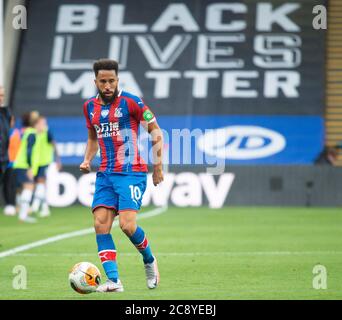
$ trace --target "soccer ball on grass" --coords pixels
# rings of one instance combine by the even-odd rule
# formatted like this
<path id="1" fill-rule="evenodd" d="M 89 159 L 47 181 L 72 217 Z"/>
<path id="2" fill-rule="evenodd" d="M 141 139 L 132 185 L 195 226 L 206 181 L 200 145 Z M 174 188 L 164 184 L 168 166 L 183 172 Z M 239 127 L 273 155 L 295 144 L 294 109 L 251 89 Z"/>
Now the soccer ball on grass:
<path id="1" fill-rule="evenodd" d="M 69 274 L 69 281 L 72 288 L 77 292 L 81 294 L 86 294 L 94 292 L 101 282 L 101 274 L 98 268 L 94 264 L 87 262 L 81 262 L 74 265 Z"/>

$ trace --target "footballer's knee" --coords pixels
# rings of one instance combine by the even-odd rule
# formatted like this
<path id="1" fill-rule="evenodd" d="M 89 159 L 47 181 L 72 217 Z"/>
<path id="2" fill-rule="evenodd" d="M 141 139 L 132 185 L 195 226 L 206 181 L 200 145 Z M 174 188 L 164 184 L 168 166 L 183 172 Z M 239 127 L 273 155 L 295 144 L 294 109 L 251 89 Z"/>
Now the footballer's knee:
<path id="1" fill-rule="evenodd" d="M 131 220 L 121 219 L 120 222 L 120 227 L 123 232 L 129 237 L 131 237 L 134 233 L 137 227 L 136 224 L 135 220 Z"/>
<path id="2" fill-rule="evenodd" d="M 46 182 L 46 178 L 44 177 L 40 177 L 39 178 L 38 177 L 36 181 L 37 185 L 39 183 L 45 184 Z"/>
<path id="3" fill-rule="evenodd" d="M 96 233 L 97 234 L 105 234 L 110 233 L 110 232 L 112 225 L 113 220 L 111 216 L 102 210 L 100 209 L 96 209 L 94 212 L 94 225 Z"/>
<path id="4" fill-rule="evenodd" d="M 95 219 L 94 223 L 94 227 L 96 232 L 96 234 L 106 234 L 110 233 L 111 227 L 111 225 L 107 223 L 102 223 L 104 222 L 97 220 L 99 219 Z"/>

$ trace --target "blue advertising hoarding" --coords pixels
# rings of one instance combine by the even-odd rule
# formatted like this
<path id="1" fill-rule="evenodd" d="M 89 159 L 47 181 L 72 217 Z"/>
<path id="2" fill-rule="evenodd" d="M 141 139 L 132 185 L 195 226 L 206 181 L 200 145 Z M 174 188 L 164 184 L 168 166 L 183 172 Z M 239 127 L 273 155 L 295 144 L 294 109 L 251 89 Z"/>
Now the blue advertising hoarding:
<path id="1" fill-rule="evenodd" d="M 242 165 L 268 165 L 277 164 L 282 165 L 309 164 L 313 163 L 315 159 L 323 148 L 324 142 L 324 122 L 322 117 L 317 116 L 221 116 L 158 116 L 158 122 L 163 131 L 165 143 L 168 147 L 166 160 L 172 165 L 184 164 L 213 165 L 219 163 Z M 49 126 L 52 131 L 57 142 L 59 152 L 65 165 L 77 165 L 83 160 L 87 138 L 87 130 L 84 117 L 77 117 L 63 118 L 55 117 L 49 119 Z M 147 133 L 141 128 L 139 140 L 142 157 L 150 163 L 152 159 L 151 144 Z M 99 159 L 95 159 L 95 163 L 99 163 Z"/>

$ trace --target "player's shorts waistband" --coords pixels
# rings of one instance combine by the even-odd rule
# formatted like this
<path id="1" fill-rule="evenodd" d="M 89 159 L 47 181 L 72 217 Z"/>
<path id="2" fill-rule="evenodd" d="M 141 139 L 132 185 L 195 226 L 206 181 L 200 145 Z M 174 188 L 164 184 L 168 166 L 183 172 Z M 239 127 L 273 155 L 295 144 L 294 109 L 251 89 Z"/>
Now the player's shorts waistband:
<path id="1" fill-rule="evenodd" d="M 146 176 L 148 172 L 138 172 L 132 171 L 126 172 L 122 172 L 104 171 L 99 171 L 101 170 L 97 171 L 97 174 L 112 175 L 129 176 Z"/>

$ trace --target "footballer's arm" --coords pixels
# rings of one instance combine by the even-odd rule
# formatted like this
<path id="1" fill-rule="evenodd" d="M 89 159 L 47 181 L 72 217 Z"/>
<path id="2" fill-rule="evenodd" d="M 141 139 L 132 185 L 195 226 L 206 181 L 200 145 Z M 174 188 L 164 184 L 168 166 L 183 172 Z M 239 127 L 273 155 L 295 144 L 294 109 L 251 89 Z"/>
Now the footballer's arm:
<path id="1" fill-rule="evenodd" d="M 162 182 L 164 180 L 163 173 L 162 156 L 163 158 L 163 137 L 162 132 L 159 126 L 156 121 L 154 121 L 148 124 L 148 133 L 151 135 L 152 139 L 153 161 L 153 183 L 155 186 Z"/>
<path id="2" fill-rule="evenodd" d="M 84 160 L 82 164 L 81 162 L 80 169 L 83 173 L 89 173 L 91 170 L 91 163 L 93 159 L 96 155 L 98 151 L 98 144 L 97 135 L 94 128 L 90 128 L 92 129 L 88 129 L 88 138 L 86 150 Z"/>

